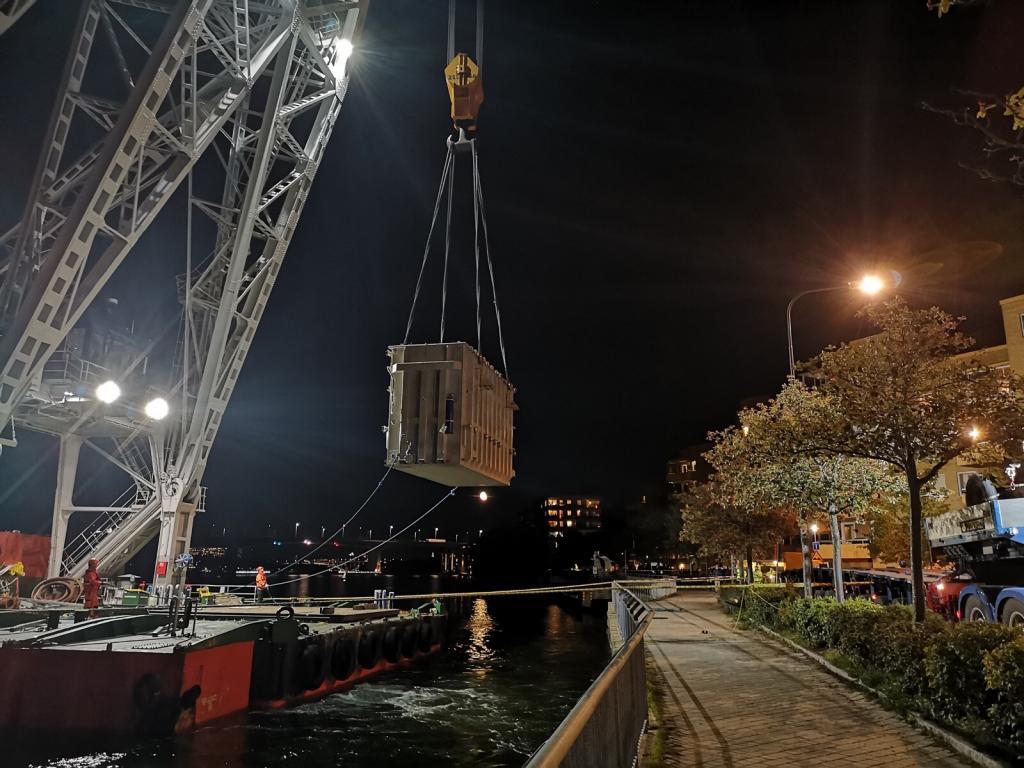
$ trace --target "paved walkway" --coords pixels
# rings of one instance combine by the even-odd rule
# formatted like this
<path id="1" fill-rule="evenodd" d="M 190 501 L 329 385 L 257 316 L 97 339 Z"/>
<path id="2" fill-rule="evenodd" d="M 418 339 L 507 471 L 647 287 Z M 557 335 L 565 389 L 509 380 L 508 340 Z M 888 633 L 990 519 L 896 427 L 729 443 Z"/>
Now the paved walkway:
<path id="1" fill-rule="evenodd" d="M 652 604 L 658 610 L 647 634 L 647 647 L 667 686 L 661 726 L 666 729 L 665 765 L 708 768 L 775 765 L 856 768 L 880 766 L 891 768 L 967 766 L 968 762 L 795 652 L 754 632 L 737 631 L 712 594 L 694 591 Z"/>

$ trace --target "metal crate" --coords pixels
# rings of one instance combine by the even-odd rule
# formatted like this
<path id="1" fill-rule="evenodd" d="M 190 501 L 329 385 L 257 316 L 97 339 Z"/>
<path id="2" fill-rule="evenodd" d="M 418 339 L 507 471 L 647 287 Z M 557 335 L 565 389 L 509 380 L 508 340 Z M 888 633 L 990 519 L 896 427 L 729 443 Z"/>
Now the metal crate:
<path id="1" fill-rule="evenodd" d="M 514 387 L 470 345 L 463 342 L 389 346 L 390 400 L 388 423 L 385 428 L 388 461 L 398 470 L 449 486 L 465 487 L 509 485 L 513 476 L 513 439 Z"/>

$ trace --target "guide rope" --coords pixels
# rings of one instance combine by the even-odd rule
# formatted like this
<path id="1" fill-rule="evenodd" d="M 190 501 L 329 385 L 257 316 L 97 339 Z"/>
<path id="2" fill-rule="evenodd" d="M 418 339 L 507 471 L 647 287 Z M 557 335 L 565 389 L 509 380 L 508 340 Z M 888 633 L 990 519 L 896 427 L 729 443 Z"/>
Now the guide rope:
<path id="1" fill-rule="evenodd" d="M 286 571 L 298 563 L 312 555 L 333 541 L 363 510 L 370 502 L 382 486 L 384 482 L 394 467 L 394 462 L 389 462 L 385 471 L 374 488 L 370 493 L 348 519 L 343 523 L 328 537 L 320 544 L 290 563 L 275 571 L 272 575 L 277 575 Z"/>
<path id="2" fill-rule="evenodd" d="M 338 564 L 333 565 L 310 574 L 305 574 L 293 579 L 275 583 L 268 586 L 277 587 L 287 585 L 315 577 L 359 560 L 386 545 L 426 518 L 446 501 L 455 495 L 457 488 L 453 487 L 448 490 L 445 495 L 414 520 L 400 530 L 369 549 Z"/>
<path id="3" fill-rule="evenodd" d="M 629 588 L 638 589 L 648 586 L 657 586 L 662 584 L 662 580 L 652 579 L 648 580 L 610 582 L 612 581 L 552 587 L 515 588 L 498 590 L 480 590 L 453 592 L 439 592 L 395 595 L 393 600 L 428 600 L 436 598 L 456 598 L 510 596 L 524 596 L 548 594 L 567 594 L 608 590 L 616 584 Z M 342 595 L 338 596 L 310 597 L 306 596 L 283 597 L 264 600 L 262 604 L 287 604 L 306 603 L 310 605 L 344 602 L 372 601 L 376 596 L 352 596 Z M 223 606 L 198 606 L 202 608 L 212 608 L 223 609 Z"/>

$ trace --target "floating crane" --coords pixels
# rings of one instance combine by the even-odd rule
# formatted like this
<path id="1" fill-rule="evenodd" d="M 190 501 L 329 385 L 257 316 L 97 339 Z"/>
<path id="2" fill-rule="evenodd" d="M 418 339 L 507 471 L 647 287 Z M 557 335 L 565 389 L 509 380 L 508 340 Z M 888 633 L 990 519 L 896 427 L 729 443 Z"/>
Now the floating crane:
<path id="1" fill-rule="evenodd" d="M 369 0 L 82 0 L 67 58 L 21 220 L 0 237 L 0 446 L 15 447 L 20 427 L 55 435 L 60 445 L 48 576 L 81 576 L 90 558 L 100 559 L 105 572 L 119 568 L 154 537 L 158 539 L 154 585 L 163 596 L 184 582 L 193 523 L 206 506 L 202 474 L 349 86 L 348 61 L 357 39 Z M 92 359 L 81 322 L 141 238 L 180 188 L 187 194 L 184 259 L 176 287 L 181 309 L 172 364 L 157 358 L 155 342 L 133 349 L 125 338 L 115 359 Z M 76 506 L 74 496 L 83 447 L 122 472 L 128 487 L 114 502 L 98 506 Z M 31 6 L 31 0 L 0 1 L 0 34 Z M 67 541 L 69 517 L 89 512 L 94 518 L 75 539 Z"/>

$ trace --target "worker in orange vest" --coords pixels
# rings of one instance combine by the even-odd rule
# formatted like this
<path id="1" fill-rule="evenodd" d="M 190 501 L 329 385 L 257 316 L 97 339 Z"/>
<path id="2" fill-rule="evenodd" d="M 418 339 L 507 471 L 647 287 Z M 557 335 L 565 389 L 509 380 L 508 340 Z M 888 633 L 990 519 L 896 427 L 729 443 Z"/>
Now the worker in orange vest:
<path id="1" fill-rule="evenodd" d="M 256 578 L 257 602 L 262 602 L 263 599 L 269 595 L 269 591 L 267 579 L 265 572 L 262 566 L 258 566 L 256 574 Z"/>
<path id="2" fill-rule="evenodd" d="M 98 560 L 94 559 L 90 559 L 83 580 L 84 607 L 89 610 L 89 618 L 95 618 L 97 614 L 97 610 L 99 606 L 99 596 L 101 581 L 98 571 Z"/>

